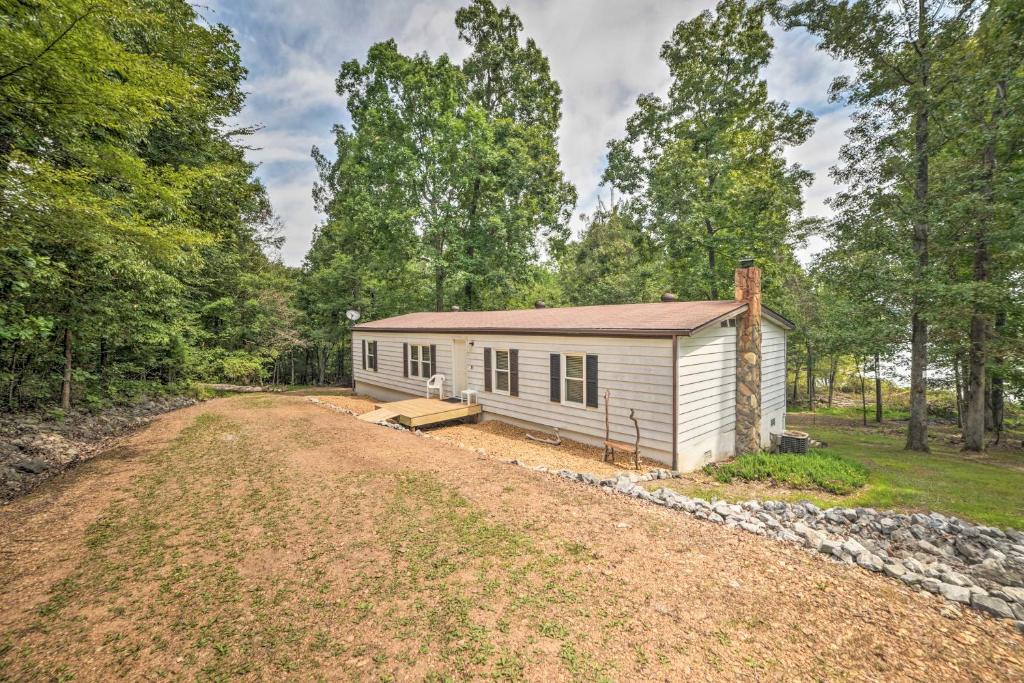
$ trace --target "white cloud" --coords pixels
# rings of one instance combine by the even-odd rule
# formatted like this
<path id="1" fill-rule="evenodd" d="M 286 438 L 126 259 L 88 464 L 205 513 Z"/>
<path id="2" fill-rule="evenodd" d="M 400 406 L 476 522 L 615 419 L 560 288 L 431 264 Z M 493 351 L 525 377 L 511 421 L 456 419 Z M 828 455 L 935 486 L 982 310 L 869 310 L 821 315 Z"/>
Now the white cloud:
<path id="1" fill-rule="evenodd" d="M 363 59 L 371 44 L 394 36 L 403 52 L 447 53 L 459 61 L 468 50 L 458 39 L 453 16 L 464 0 L 383 0 L 369 4 L 334 0 L 213 0 L 211 18 L 234 27 L 241 43 L 243 59 L 251 71 L 247 88 L 252 94 L 242 121 L 266 126 L 251 142 L 262 149 L 253 152 L 277 212 L 285 219 L 288 240 L 282 254 L 287 263 L 300 264 L 319 216 L 313 208 L 311 194 L 315 171 L 307 153 L 314 143 L 329 153 L 333 140 L 331 125 L 347 121 L 342 103 L 333 90 L 339 64 L 351 58 Z M 552 72 L 563 88 L 563 120 L 560 132 L 560 151 L 566 176 L 576 185 L 580 198 L 576 212 L 593 210 L 599 193 L 607 199 L 608 190 L 597 187 L 605 162 L 606 142 L 624 133 L 624 124 L 638 94 L 648 92 L 665 93 L 669 74 L 657 54 L 677 23 L 713 6 L 713 0 L 606 2 L 598 4 L 589 0 L 512 0 L 508 2 L 523 21 L 526 35 L 534 38 L 551 63 Z M 826 170 L 835 160 L 848 114 L 829 110 L 827 88 L 834 75 L 847 68 L 815 50 L 815 40 L 803 32 L 785 32 L 773 27 L 777 53 L 766 73 L 772 97 L 822 113 L 813 139 L 788 156 L 816 173 L 816 180 L 807 197 L 807 212 L 816 215 L 827 215 L 824 199 L 833 189 Z"/>

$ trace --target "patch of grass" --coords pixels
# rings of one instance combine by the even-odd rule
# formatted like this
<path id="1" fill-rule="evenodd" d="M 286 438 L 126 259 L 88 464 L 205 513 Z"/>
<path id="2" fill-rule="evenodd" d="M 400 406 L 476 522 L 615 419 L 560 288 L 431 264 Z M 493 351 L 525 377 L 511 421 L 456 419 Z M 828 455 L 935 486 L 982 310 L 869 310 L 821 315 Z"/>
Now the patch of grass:
<path id="1" fill-rule="evenodd" d="M 708 465 L 704 471 L 722 483 L 730 483 L 736 478 L 748 481 L 768 481 L 781 485 L 804 489 L 817 489 L 836 494 L 848 494 L 865 485 L 868 478 L 868 470 L 861 464 L 827 451 L 813 450 L 806 454 L 757 454 L 743 455 L 728 463 Z"/>
<path id="2" fill-rule="evenodd" d="M 884 509 L 927 510 L 954 515 L 989 525 L 1024 529 L 1024 472 L 1018 459 L 1008 457 L 996 462 L 975 460 L 966 456 L 955 446 L 933 441 L 930 454 L 903 450 L 903 437 L 861 432 L 853 430 L 815 428 L 813 436 L 828 443 L 830 451 L 862 465 L 869 471 L 868 487 L 843 504 L 854 506 L 863 506 Z"/>
<path id="3" fill-rule="evenodd" d="M 800 424 L 796 427 L 810 432 L 813 437 L 828 444 L 827 452 L 863 467 L 867 472 L 866 486 L 851 493 L 838 495 L 820 489 L 816 491 L 777 487 L 766 493 L 763 483 L 751 483 L 740 477 L 735 477 L 728 483 L 719 483 L 713 474 L 704 475 L 662 483 L 687 496 L 736 502 L 769 496 L 774 499 L 793 502 L 807 500 L 823 507 L 841 506 L 892 509 L 905 512 L 934 511 L 993 526 L 1024 529 L 1024 453 L 997 451 L 980 457 L 963 454 L 957 445 L 933 439 L 930 453 L 918 453 L 904 450 L 904 434 L 882 433 L 857 426 L 839 427 Z"/>

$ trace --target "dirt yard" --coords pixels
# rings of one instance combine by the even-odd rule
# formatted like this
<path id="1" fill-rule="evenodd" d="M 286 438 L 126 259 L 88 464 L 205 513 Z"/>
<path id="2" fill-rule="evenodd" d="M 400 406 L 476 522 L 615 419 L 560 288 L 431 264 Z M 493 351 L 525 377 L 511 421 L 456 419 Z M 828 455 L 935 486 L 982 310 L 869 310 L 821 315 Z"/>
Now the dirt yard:
<path id="1" fill-rule="evenodd" d="M 605 462 L 602 448 L 587 445 L 563 438 L 561 444 L 555 446 L 528 439 L 528 434 L 547 439 L 552 438 L 553 434 L 537 431 L 531 431 L 497 421 L 477 423 L 452 423 L 423 428 L 422 432 L 429 437 L 459 448 L 464 448 L 506 461 L 515 459 L 532 467 L 542 466 L 554 471 L 561 469 L 590 473 L 602 477 L 614 477 L 625 472 L 644 472 L 654 469 L 664 469 L 666 465 L 641 456 L 639 471 L 635 467 L 631 456 L 616 452 L 614 461 Z M 360 414 L 370 411 L 380 402 L 361 395 L 317 397 L 317 400 Z"/>
<path id="2" fill-rule="evenodd" d="M 0 509 L 0 680 L 221 679 L 454 680 L 488 678 L 519 680 L 1021 680 L 1024 676 L 1024 641 L 1008 623 L 991 620 L 857 568 L 841 566 L 796 548 L 510 465 L 432 440 L 371 425 L 313 404 L 301 396 L 258 394 L 224 398 L 166 415 L 110 452 Z"/>

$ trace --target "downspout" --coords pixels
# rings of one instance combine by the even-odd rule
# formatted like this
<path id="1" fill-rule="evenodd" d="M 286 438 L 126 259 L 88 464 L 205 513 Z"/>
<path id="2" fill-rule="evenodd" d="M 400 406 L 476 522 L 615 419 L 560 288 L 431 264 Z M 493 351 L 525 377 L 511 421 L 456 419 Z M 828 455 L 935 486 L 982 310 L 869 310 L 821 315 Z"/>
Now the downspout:
<path id="1" fill-rule="evenodd" d="M 677 448 L 678 434 L 678 427 L 677 429 L 678 418 L 678 335 L 672 335 L 672 454 L 672 471 L 678 471 L 678 452 Z"/>

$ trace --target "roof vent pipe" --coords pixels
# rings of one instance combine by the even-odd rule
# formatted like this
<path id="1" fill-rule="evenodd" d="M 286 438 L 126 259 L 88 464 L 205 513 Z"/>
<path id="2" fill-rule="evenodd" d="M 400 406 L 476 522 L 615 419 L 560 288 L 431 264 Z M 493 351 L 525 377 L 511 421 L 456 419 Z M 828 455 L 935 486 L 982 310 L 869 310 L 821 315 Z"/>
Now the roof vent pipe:
<path id="1" fill-rule="evenodd" d="M 547 308 L 546 303 L 542 300 L 537 300 L 534 304 L 534 308 L 536 309 L 540 309 Z"/>
<path id="2" fill-rule="evenodd" d="M 678 297 L 674 293 L 666 292 L 661 295 L 661 302 L 674 302 L 678 301 Z"/>

